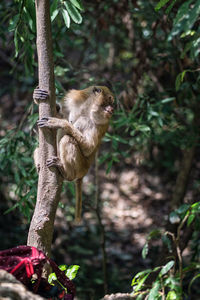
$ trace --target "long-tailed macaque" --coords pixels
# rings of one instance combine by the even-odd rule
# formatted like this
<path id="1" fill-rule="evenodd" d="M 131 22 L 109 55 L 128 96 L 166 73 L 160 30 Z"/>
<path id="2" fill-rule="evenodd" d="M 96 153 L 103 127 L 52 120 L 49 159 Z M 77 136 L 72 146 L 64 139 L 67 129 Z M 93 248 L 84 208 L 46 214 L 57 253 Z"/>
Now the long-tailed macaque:
<path id="1" fill-rule="evenodd" d="M 40 128 L 45 128 L 58 129 L 57 136 L 57 156 L 49 158 L 47 161 L 47 167 L 57 167 L 65 180 L 76 182 L 76 207 L 75 218 L 78 223 L 81 219 L 82 197 L 81 195 L 82 179 L 86 174 L 90 166 L 94 159 L 95 154 L 99 147 L 102 139 L 108 128 L 109 122 L 113 112 L 114 97 L 110 90 L 104 86 L 92 86 L 82 90 L 71 90 L 64 96 L 61 111 L 57 112 L 57 117 L 42 118 L 37 123 Z M 36 103 L 46 100 L 49 94 L 45 91 L 38 88 L 34 90 L 33 97 Z M 38 155 L 35 154 L 34 157 L 36 166 L 39 166 Z M 39 151 L 36 149 L 35 153 Z"/>

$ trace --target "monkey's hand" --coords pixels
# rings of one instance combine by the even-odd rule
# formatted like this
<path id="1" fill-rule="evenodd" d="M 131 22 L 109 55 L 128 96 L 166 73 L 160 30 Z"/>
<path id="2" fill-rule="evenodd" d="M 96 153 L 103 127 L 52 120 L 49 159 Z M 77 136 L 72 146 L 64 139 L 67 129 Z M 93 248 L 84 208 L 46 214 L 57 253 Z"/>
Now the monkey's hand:
<path id="1" fill-rule="evenodd" d="M 49 96 L 48 91 L 40 89 L 38 86 L 35 90 L 34 88 L 33 97 L 34 101 L 37 105 L 38 104 L 40 103 L 38 102 L 45 101 L 47 100 Z"/>
<path id="2" fill-rule="evenodd" d="M 45 128 L 56 129 L 62 128 L 69 132 L 70 134 L 71 130 L 71 126 L 72 127 L 70 123 L 66 120 L 56 118 L 52 117 L 45 117 L 37 121 L 37 125 L 41 128 Z M 68 124 L 69 126 L 69 130 L 67 130 L 68 128 Z"/>

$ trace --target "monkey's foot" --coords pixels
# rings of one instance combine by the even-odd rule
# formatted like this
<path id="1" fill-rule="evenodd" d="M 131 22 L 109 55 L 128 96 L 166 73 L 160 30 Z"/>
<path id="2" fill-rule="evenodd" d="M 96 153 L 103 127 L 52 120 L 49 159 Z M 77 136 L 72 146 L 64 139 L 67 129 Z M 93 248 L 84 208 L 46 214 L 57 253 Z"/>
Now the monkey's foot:
<path id="1" fill-rule="evenodd" d="M 46 163 L 47 167 L 57 166 L 55 167 L 60 167 L 62 165 L 59 158 L 55 156 L 50 157 L 52 158 L 47 159 L 47 165 Z"/>
<path id="2" fill-rule="evenodd" d="M 47 159 L 47 164 L 46 162 L 47 167 L 56 167 L 59 171 L 62 177 L 65 178 L 65 174 L 63 166 L 60 160 L 61 159 L 55 156 L 50 157 L 52 158 Z"/>
<path id="3" fill-rule="evenodd" d="M 41 101 L 47 100 L 49 96 L 48 91 L 44 90 L 41 89 L 37 87 L 38 88 L 34 89 L 33 96 L 33 98 L 36 102 Z"/>

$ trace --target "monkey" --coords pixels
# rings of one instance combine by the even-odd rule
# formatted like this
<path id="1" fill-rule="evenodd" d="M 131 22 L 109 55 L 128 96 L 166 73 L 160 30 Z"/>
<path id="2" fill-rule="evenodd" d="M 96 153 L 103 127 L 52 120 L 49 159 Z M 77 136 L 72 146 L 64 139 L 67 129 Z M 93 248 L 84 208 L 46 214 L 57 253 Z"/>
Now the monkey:
<path id="1" fill-rule="evenodd" d="M 75 220 L 78 224 L 81 220 L 82 198 L 82 179 L 87 173 L 94 159 L 96 153 L 100 145 L 101 141 L 107 130 L 109 125 L 109 121 L 114 111 L 114 97 L 111 91 L 106 86 L 91 86 L 82 90 L 71 90 L 63 97 L 61 112 L 59 112 L 57 117 L 49 117 L 38 120 L 37 124 L 39 128 L 48 128 L 57 130 L 57 156 L 49 158 L 47 161 L 47 167 L 56 167 L 64 179 L 68 181 L 75 181 L 76 189 L 76 199 Z M 37 104 L 40 101 L 45 101 L 48 97 L 48 92 L 35 88 L 33 96 Z M 35 165 L 39 165 L 35 156 Z"/>

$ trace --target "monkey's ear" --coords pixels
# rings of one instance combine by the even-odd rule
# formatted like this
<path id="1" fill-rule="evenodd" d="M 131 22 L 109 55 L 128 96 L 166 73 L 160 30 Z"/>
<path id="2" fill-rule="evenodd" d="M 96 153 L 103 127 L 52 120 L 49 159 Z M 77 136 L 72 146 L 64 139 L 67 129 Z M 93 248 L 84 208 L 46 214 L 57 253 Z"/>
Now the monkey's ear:
<path id="1" fill-rule="evenodd" d="M 102 90 L 100 88 L 96 87 L 93 88 L 93 93 L 96 94 L 102 93 L 101 92 Z"/>

